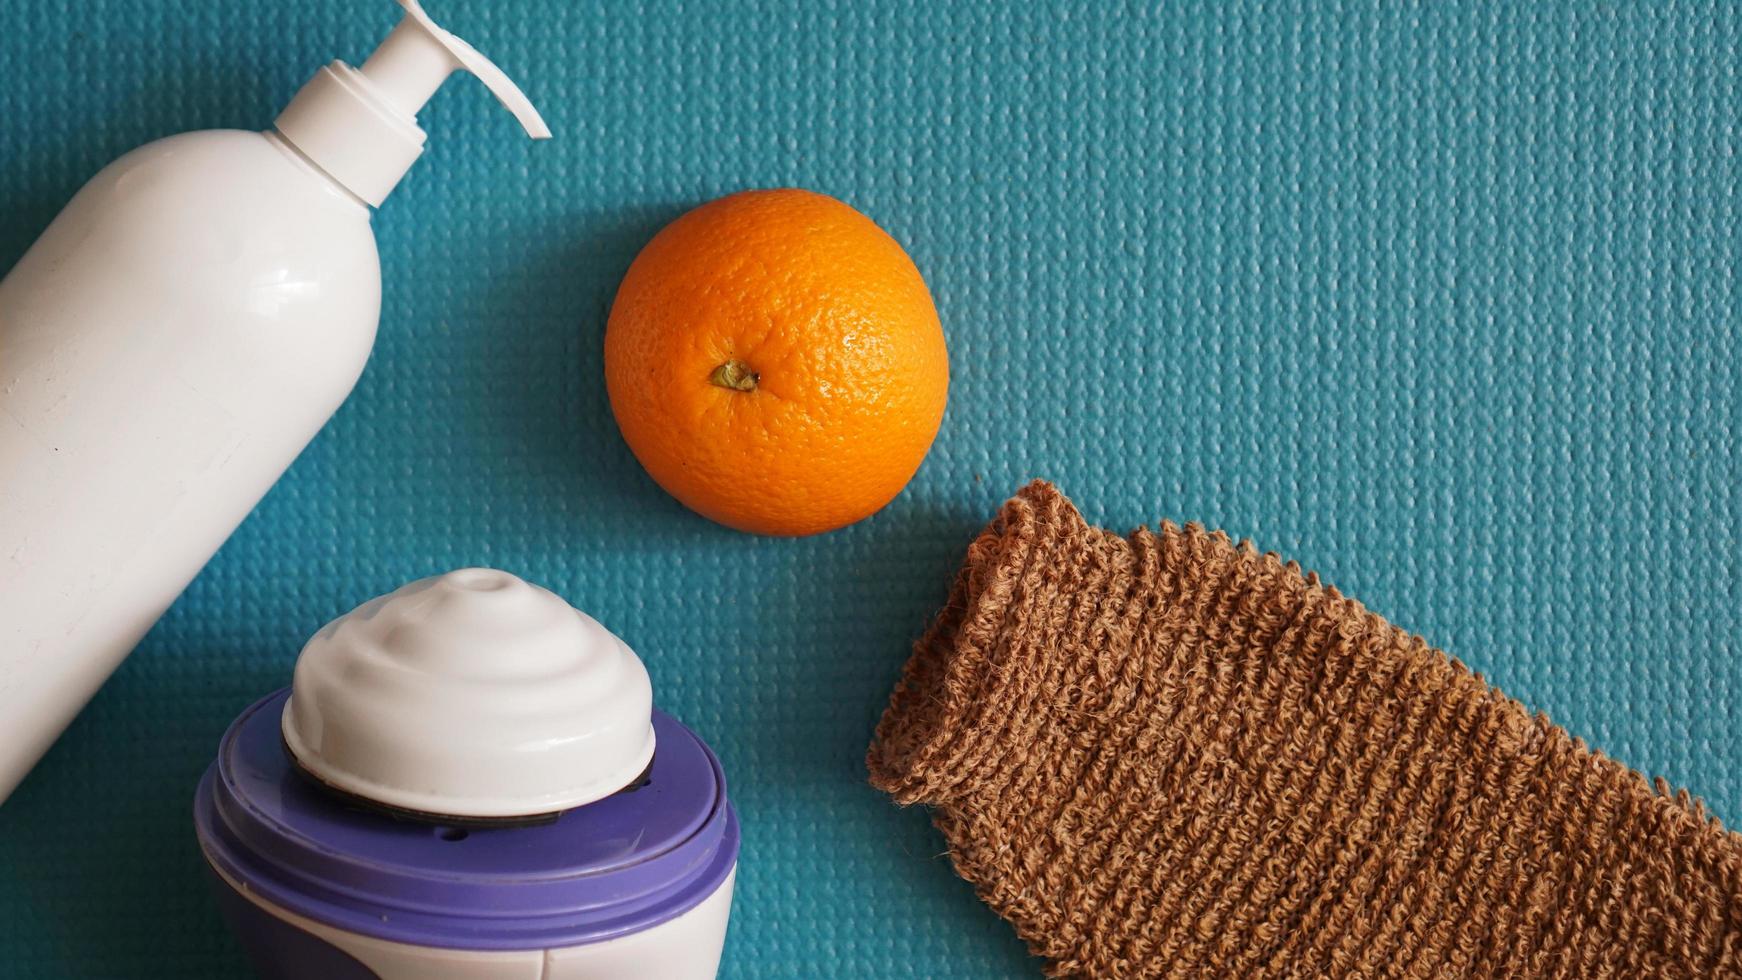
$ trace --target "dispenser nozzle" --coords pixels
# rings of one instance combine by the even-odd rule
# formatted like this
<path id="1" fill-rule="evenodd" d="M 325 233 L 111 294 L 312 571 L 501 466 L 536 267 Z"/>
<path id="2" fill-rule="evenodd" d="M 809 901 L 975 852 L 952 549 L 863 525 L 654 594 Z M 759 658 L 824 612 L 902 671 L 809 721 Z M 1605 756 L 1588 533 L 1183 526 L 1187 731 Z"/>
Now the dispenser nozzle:
<path id="1" fill-rule="evenodd" d="M 280 115 L 275 124 L 280 135 L 333 178 L 370 206 L 378 206 L 421 153 L 425 137 L 414 117 L 452 72 L 463 69 L 477 76 L 535 140 L 550 138 L 550 130 L 522 91 L 502 71 L 469 44 L 434 23 L 416 0 L 397 0 L 407 14 L 359 70 L 337 61 L 319 71 Z"/>
<path id="2" fill-rule="evenodd" d="M 463 69 L 478 77 L 501 103 L 515 116 L 532 139 L 549 139 L 551 132 L 525 94 L 503 71 L 465 41 L 437 25 L 416 0 L 398 0 L 407 13 L 403 20 L 362 66 L 361 73 L 375 83 L 400 110 L 413 117 L 453 70 Z"/>

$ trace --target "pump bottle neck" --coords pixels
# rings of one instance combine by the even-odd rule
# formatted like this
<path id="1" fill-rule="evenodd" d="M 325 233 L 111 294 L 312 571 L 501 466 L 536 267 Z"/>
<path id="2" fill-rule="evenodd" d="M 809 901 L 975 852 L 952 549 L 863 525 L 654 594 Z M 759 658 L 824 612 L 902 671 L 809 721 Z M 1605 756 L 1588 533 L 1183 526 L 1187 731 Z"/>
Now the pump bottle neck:
<path id="1" fill-rule="evenodd" d="M 404 114 L 414 118 L 421 108 L 460 65 L 443 46 L 428 43 L 426 30 L 412 18 L 405 18 L 361 67 L 361 74 L 378 86 L 383 94 Z"/>
<path id="2" fill-rule="evenodd" d="M 452 73 L 464 69 L 480 78 L 535 139 L 549 138 L 549 130 L 520 89 L 496 67 L 468 44 L 435 24 L 414 0 L 398 0 L 407 14 L 359 70 L 337 60 L 316 73 L 275 121 L 275 128 L 286 142 L 369 206 L 379 206 L 421 154 L 426 136 L 416 123 L 417 114 Z"/>

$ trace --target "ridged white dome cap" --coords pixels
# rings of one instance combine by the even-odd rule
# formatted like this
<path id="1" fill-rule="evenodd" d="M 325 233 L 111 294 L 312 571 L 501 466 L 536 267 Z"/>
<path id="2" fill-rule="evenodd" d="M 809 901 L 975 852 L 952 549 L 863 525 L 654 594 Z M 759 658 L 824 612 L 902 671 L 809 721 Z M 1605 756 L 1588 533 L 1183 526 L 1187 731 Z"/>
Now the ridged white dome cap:
<path id="1" fill-rule="evenodd" d="M 303 769 L 335 788 L 391 807 L 459 818 L 496 819 L 548 814 L 593 802 L 630 785 L 649 765 L 654 751 L 651 684 L 643 663 L 619 638 L 559 597 L 505 572 L 475 568 L 419 581 L 364 605 L 320 630 L 305 647 L 295 667 L 293 690 L 281 720 L 285 743 Z"/>

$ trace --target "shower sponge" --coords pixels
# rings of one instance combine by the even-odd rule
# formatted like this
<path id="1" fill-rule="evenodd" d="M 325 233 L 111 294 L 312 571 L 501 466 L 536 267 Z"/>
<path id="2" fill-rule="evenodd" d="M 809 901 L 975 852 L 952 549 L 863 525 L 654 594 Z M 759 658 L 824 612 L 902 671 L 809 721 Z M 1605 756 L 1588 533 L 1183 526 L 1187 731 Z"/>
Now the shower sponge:
<path id="1" fill-rule="evenodd" d="M 928 805 L 958 871 L 1060 977 L 1433 976 L 1742 976 L 1742 838 L 1725 830 L 1695 802 L 1608 759 L 1504 695 L 1461 665 L 1285 561 L 1196 527 L 1140 530 L 1123 537 L 1090 526 L 1054 487 L 1037 481 L 1015 496 L 970 547 L 943 612 L 919 642 L 880 725 L 868 759 L 873 783 L 902 803 Z"/>

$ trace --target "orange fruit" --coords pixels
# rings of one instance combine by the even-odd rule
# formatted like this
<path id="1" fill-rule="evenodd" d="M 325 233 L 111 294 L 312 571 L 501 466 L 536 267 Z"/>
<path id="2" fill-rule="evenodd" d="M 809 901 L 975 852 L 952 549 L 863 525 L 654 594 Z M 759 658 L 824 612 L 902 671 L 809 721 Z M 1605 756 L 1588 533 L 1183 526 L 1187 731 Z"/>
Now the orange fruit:
<path id="1" fill-rule="evenodd" d="M 851 524 L 881 509 L 910 481 L 935 438 L 945 408 L 949 375 L 944 337 L 926 283 L 902 247 L 866 216 L 832 197 L 796 189 L 745 191 L 699 206 L 662 229 L 635 259 L 617 293 L 605 335 L 606 382 L 614 415 L 630 448 L 656 482 L 692 510 L 730 527 L 769 535 L 807 535 Z"/>

